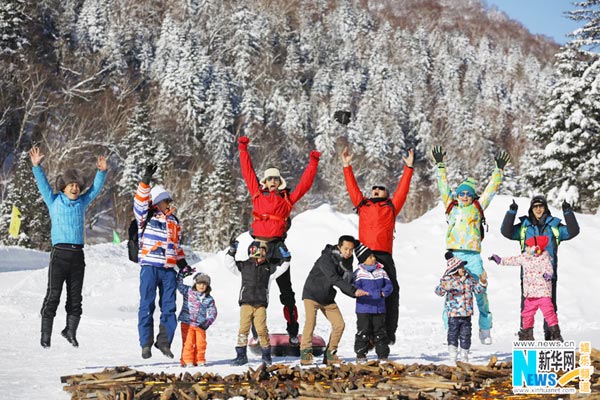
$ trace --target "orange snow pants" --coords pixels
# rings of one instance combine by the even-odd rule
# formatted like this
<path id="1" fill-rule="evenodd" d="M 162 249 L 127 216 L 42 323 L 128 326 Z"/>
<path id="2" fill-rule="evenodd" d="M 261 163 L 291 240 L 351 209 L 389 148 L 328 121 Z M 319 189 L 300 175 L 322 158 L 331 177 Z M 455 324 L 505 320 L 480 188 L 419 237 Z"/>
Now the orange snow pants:
<path id="1" fill-rule="evenodd" d="M 206 331 L 198 327 L 183 323 L 180 324 L 182 336 L 182 341 L 183 345 L 181 359 L 181 365 L 204 363 L 206 362 L 205 355 L 207 345 L 206 340 Z"/>

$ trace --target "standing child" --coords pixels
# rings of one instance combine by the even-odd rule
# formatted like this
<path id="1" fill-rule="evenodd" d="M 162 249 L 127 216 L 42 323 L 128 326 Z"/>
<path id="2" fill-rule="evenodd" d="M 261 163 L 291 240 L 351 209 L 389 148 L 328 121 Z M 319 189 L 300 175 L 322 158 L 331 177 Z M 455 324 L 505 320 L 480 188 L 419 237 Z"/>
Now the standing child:
<path id="1" fill-rule="evenodd" d="M 181 365 L 185 367 L 206 365 L 206 361 L 205 354 L 207 345 L 206 340 L 206 331 L 212 324 L 215 320 L 217 316 L 217 310 L 214 299 L 211 295 L 210 278 L 207 274 L 199 273 L 193 276 L 192 286 L 189 286 L 184 283 L 184 277 L 192 270 L 188 267 L 180 270 L 177 277 L 178 290 L 183 296 L 183 305 L 178 319 L 181 323 L 182 345 Z"/>
<path id="2" fill-rule="evenodd" d="M 435 288 L 435 293 L 440 296 L 446 296 L 445 301 L 445 305 L 448 315 L 448 321 L 447 340 L 449 353 L 452 361 L 456 362 L 458 354 L 459 340 L 460 342 L 460 354 L 462 361 L 468 362 L 469 350 L 471 346 L 471 316 L 473 313 L 473 293 L 477 294 L 483 292 L 487 285 L 487 275 L 484 270 L 479 277 L 474 277 L 468 272 L 465 269 L 466 262 L 455 256 L 450 252 L 446 252 L 447 267 L 443 276 L 440 280 L 440 284 Z"/>
<path id="3" fill-rule="evenodd" d="M 79 346 L 76 335 L 82 312 L 82 289 L 85 269 L 84 248 L 84 220 L 85 210 L 99 193 L 105 181 L 107 172 L 107 162 L 105 157 L 99 156 L 96 163 L 97 169 L 93 184 L 82 194 L 85 189 L 85 181 L 80 171 L 70 169 L 56 179 L 56 187 L 58 192 L 54 193 L 48 181 L 40 164 L 44 156 L 38 147 L 33 147 L 29 153 L 33 168 L 33 173 L 40 193 L 48 208 L 51 222 L 51 234 L 52 248 L 48 273 L 48 285 L 41 311 L 41 347 L 50 348 L 53 322 L 60 301 L 63 284 L 66 284 L 67 291 L 65 308 L 67 313 L 66 326 L 61 333 L 74 348 Z"/>
<path id="4" fill-rule="evenodd" d="M 389 355 L 389 341 L 386 329 L 386 304 L 385 299 L 393 292 L 393 286 L 382 264 L 378 262 L 372 250 L 358 241 L 355 244 L 355 251 L 359 264 L 353 275 L 353 284 L 358 289 L 362 289 L 370 294 L 356 298 L 357 330 L 354 348 L 358 364 L 367 361 L 367 354 L 371 340 L 374 341 L 376 352 L 379 360 L 386 360 Z"/>
<path id="5" fill-rule="evenodd" d="M 551 257 L 546 248 L 549 242 L 548 236 L 534 236 L 525 241 L 525 252 L 517 256 L 507 257 L 502 258 L 494 254 L 489 258 L 498 264 L 505 265 L 522 266 L 523 272 L 523 291 L 524 301 L 521 314 L 521 328 L 519 332 L 519 340 L 534 340 L 533 331 L 535 315 L 538 309 L 541 309 L 550 334 L 549 340 L 563 341 L 558 323 L 558 319 L 552 301 L 552 287 L 553 269 Z"/>
<path id="6" fill-rule="evenodd" d="M 270 342 L 266 319 L 266 310 L 269 298 L 269 288 L 271 279 L 275 279 L 289 268 L 291 258 L 289 253 L 281 246 L 279 264 L 267 261 L 267 243 L 256 241 L 252 242 L 248 249 L 249 258 L 244 261 L 236 261 L 235 256 L 239 242 L 233 241 L 226 255 L 226 263 L 230 270 L 240 272 L 242 282 L 238 301 L 240 306 L 240 324 L 237 341 L 236 352 L 236 358 L 232 361 L 232 365 L 243 365 L 248 362 L 247 353 L 248 335 L 252 326 L 256 328 L 262 353 L 262 361 L 269 366 L 272 362 Z"/>

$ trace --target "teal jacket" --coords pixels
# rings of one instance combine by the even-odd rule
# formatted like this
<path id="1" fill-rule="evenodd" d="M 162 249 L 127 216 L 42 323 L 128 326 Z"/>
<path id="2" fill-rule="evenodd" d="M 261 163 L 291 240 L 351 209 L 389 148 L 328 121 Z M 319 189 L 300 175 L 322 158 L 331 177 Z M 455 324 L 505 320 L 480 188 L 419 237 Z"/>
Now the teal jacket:
<path id="1" fill-rule="evenodd" d="M 42 197 L 48 208 L 51 222 L 51 240 L 53 246 L 60 243 L 84 245 L 84 214 L 87 207 L 99 193 L 104 183 L 106 177 L 107 171 L 97 171 L 93 184 L 85 193 L 81 195 L 75 200 L 71 200 L 62 192 L 54 193 L 40 165 L 32 168 L 37 185 Z"/>

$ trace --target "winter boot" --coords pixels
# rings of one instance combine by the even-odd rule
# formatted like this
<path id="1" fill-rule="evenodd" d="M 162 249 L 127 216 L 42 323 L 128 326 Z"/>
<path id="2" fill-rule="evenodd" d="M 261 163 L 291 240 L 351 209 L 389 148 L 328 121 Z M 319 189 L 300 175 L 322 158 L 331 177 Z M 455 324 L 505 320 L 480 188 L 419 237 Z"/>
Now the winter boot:
<path id="1" fill-rule="evenodd" d="M 231 361 L 231 364 L 234 365 L 239 366 L 244 365 L 248 363 L 247 352 L 247 347 L 245 346 L 236 346 L 235 349 L 237 354 L 236 358 Z"/>
<path id="2" fill-rule="evenodd" d="M 343 362 L 337 355 L 337 349 L 335 350 L 331 350 L 327 349 L 323 358 L 323 364 L 329 365 L 338 364 L 342 364 Z"/>
<path id="3" fill-rule="evenodd" d="M 460 357 L 462 362 L 468 363 L 469 361 L 469 350 L 467 349 L 462 349 L 461 347 L 460 352 Z"/>
<path id="4" fill-rule="evenodd" d="M 152 357 L 151 348 L 151 347 L 149 344 L 148 346 L 144 346 L 142 349 L 142 358 L 144 359 L 148 359 L 148 358 Z"/>
<path id="5" fill-rule="evenodd" d="M 519 340 L 524 340 L 531 341 L 535 340 L 533 334 L 533 327 L 525 329 L 523 328 L 522 328 L 519 330 L 518 335 Z"/>
<path id="6" fill-rule="evenodd" d="M 449 357 L 451 362 L 456 363 L 458 354 L 458 349 L 456 346 L 450 345 L 448 347 Z"/>
<path id="7" fill-rule="evenodd" d="M 302 349 L 301 352 L 301 365 L 310 365 L 314 363 L 313 357 L 312 348 L 308 348 L 306 349 Z"/>
<path id="8" fill-rule="evenodd" d="M 479 337 L 482 344 L 486 345 L 490 345 L 492 344 L 491 331 L 490 329 L 480 329 L 479 332 Z"/>
<path id="9" fill-rule="evenodd" d="M 564 341 L 561 335 L 560 329 L 558 324 L 553 326 L 548 327 L 548 329 L 550 333 L 550 340 L 553 341 L 558 341 L 562 342 Z"/>
<path id="10" fill-rule="evenodd" d="M 299 341 L 297 336 L 299 329 L 299 325 L 297 321 L 298 317 L 298 313 L 296 305 L 285 305 L 284 308 L 284 316 L 287 322 L 286 330 L 288 334 L 289 338 L 289 344 L 292 346 L 299 346 Z"/>
<path id="11" fill-rule="evenodd" d="M 368 360 L 366 354 L 358 353 L 357 352 L 356 359 L 356 363 L 359 364 L 366 364 Z"/>
<path id="12" fill-rule="evenodd" d="M 161 324 L 159 327 L 159 333 L 155 342 L 154 346 L 158 349 L 167 357 L 173 359 L 174 355 L 170 349 L 170 344 L 168 341 L 168 334 L 165 326 Z"/>
<path id="13" fill-rule="evenodd" d="M 65 329 L 60 334 L 74 347 L 78 347 L 79 346 L 78 342 L 76 338 L 76 333 L 80 320 L 80 316 L 67 315 L 66 325 Z"/>
<path id="14" fill-rule="evenodd" d="M 272 365 L 271 348 L 269 345 L 268 347 L 262 348 L 261 347 L 262 359 L 263 363 L 264 363 L 267 365 Z"/>
<path id="15" fill-rule="evenodd" d="M 51 345 L 51 338 L 53 323 L 53 318 L 48 318 L 44 317 L 42 318 L 41 329 L 41 339 L 40 343 L 43 348 L 49 348 Z"/>

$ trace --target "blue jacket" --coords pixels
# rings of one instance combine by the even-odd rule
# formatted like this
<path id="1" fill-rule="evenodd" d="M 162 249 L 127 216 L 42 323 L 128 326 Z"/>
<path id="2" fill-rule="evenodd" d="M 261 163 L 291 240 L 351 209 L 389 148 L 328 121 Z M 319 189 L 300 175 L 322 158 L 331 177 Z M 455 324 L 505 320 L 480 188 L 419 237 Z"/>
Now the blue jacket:
<path id="1" fill-rule="evenodd" d="M 215 320 L 217 316 L 217 310 L 214 299 L 212 296 L 201 293 L 188 286 L 183 283 L 183 275 L 180 271 L 177 276 L 177 287 L 179 291 L 183 296 L 183 303 L 181 311 L 178 318 L 180 322 L 206 330 Z"/>
<path id="2" fill-rule="evenodd" d="M 392 284 L 381 263 L 376 263 L 372 272 L 368 271 L 368 265 L 360 264 L 353 274 L 353 284 L 357 289 L 361 289 L 368 292 L 368 296 L 356 297 L 356 313 L 375 314 L 383 314 L 386 312 L 385 301 L 385 297 L 389 296 L 393 290 Z"/>
<path id="3" fill-rule="evenodd" d="M 85 193 L 81 195 L 75 200 L 71 200 L 62 192 L 54 193 L 42 169 L 39 165 L 32 168 L 37 185 L 42 197 L 48 208 L 51 222 L 51 236 L 52 246 L 61 243 L 84 245 L 84 214 L 87 207 L 99 193 L 104 183 L 107 172 L 103 171 L 97 170 L 93 184 Z"/>
<path id="4" fill-rule="evenodd" d="M 502 235 L 509 239 L 519 241 L 521 240 L 521 230 L 523 229 L 525 234 L 523 239 L 524 241 L 531 237 L 538 236 L 547 236 L 549 240 L 546 250 L 550 255 L 553 268 L 553 280 L 557 280 L 557 268 L 558 260 L 557 253 L 560 242 L 571 239 L 579 234 L 579 226 L 572 210 L 567 210 L 564 214 L 566 225 L 562 224 L 560 219 L 553 216 L 549 213 L 542 216 L 542 223 L 536 225 L 531 222 L 532 218 L 528 216 L 524 216 L 520 217 L 520 223 L 514 224 L 516 215 L 516 211 L 508 210 L 505 215 L 501 228 Z M 558 237 L 554 237 L 553 228 L 558 231 Z"/>

